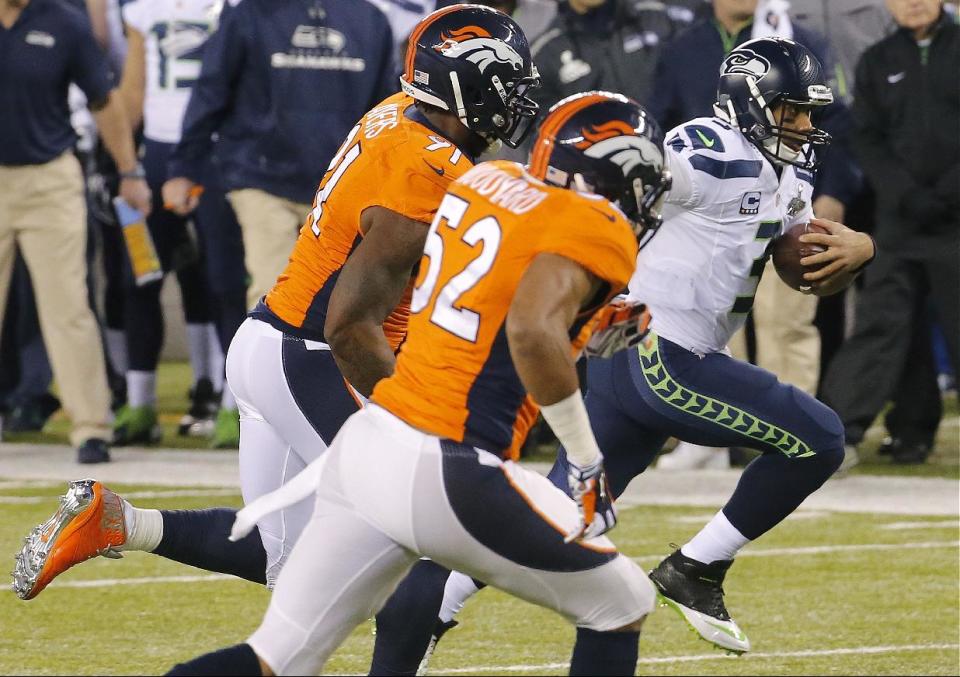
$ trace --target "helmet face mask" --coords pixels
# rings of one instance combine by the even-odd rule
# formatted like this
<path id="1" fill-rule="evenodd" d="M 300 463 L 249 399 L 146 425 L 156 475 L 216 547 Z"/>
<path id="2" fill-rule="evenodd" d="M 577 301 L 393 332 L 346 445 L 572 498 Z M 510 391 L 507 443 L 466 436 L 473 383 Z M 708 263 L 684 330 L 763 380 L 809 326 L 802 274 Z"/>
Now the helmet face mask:
<path id="1" fill-rule="evenodd" d="M 790 164 L 806 170 L 814 170 L 820 162 L 820 152 L 830 144 L 830 135 L 818 128 L 801 129 L 793 124 L 793 119 L 813 109 L 833 102 L 833 94 L 825 82 L 820 63 L 808 49 L 793 41 L 781 38 L 762 38 L 744 43 L 729 53 L 721 66 L 717 102 L 714 107 L 716 114 L 734 125 L 772 162 L 778 165 Z"/>
<path id="2" fill-rule="evenodd" d="M 569 97 L 556 104 L 544 120 L 530 156 L 529 173 L 547 183 L 601 195 L 617 205 L 633 225 L 639 241 L 645 243 L 661 223 L 660 206 L 671 184 L 670 173 L 664 170 L 663 135 L 653 118 L 637 103 L 621 95 L 602 92 L 589 92 Z"/>
<path id="3" fill-rule="evenodd" d="M 404 92 L 419 100 L 455 114 L 463 125 L 490 143 L 501 141 L 514 149 L 519 146 L 531 128 L 540 106 L 528 95 L 540 82 L 525 35 L 510 17 L 488 7 L 477 5 L 457 5 L 436 11 L 420 22 L 411 34 L 404 73 L 401 77 L 401 86 Z"/>

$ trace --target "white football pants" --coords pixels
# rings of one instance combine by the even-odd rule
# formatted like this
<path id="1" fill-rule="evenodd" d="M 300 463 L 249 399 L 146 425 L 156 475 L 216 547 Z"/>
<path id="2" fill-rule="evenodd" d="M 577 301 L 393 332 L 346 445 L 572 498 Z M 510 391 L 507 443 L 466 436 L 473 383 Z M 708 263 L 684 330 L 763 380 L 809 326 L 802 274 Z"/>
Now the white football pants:
<path id="1" fill-rule="evenodd" d="M 282 570 L 263 623 L 247 641 L 276 674 L 319 674 L 329 656 L 358 624 L 375 614 L 421 555 L 559 613 L 581 627 L 599 631 L 613 630 L 637 621 L 654 609 L 654 588 L 641 569 L 603 536 L 584 543 L 563 543 L 564 534 L 578 525 L 576 504 L 542 476 L 489 453 L 423 433 L 373 404 L 349 418 L 322 461 L 310 471 L 320 474 L 315 511 Z"/>

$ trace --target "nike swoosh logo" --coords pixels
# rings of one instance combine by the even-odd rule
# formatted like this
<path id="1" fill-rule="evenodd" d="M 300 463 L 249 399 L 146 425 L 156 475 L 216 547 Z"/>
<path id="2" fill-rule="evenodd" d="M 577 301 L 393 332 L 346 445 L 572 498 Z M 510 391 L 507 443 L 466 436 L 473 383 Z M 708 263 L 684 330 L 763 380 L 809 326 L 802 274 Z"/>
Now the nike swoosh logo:
<path id="1" fill-rule="evenodd" d="M 893 74 L 887 76 L 887 81 L 891 84 L 895 84 L 903 80 L 906 74 L 904 71 L 899 73 Z"/>
<path id="2" fill-rule="evenodd" d="M 715 623 L 705 619 L 704 622 L 739 641 L 743 641 L 747 638 L 741 629 L 733 630 L 726 626 Z"/>
<path id="3" fill-rule="evenodd" d="M 715 144 L 715 139 L 709 139 L 699 130 L 695 130 L 698 136 L 704 145 L 708 148 L 712 148 Z"/>
<path id="4" fill-rule="evenodd" d="M 425 164 L 433 170 L 436 174 L 443 177 L 445 173 L 445 169 L 441 167 L 437 167 L 424 160 Z"/>
<path id="5" fill-rule="evenodd" d="M 616 220 L 614 216 L 593 207 L 591 207 L 592 210 L 605 217 L 608 221 L 613 222 Z"/>

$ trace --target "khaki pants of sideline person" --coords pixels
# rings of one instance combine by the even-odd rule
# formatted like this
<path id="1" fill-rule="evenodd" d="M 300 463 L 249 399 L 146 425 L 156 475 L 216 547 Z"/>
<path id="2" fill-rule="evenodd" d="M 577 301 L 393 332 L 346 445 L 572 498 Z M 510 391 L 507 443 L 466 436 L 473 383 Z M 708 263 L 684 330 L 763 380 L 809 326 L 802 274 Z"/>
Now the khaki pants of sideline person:
<path id="1" fill-rule="evenodd" d="M 296 241 L 301 226 L 312 207 L 308 204 L 295 202 L 257 189 L 247 188 L 228 192 L 228 197 L 240 224 L 245 251 L 245 263 L 250 279 L 247 295 L 248 307 L 252 309 L 263 295 L 273 287 L 279 274 L 283 271 Z"/>
<path id="2" fill-rule="evenodd" d="M 757 351 L 757 365 L 776 375 L 780 381 L 791 384 L 812 395 L 816 393 L 819 376 L 820 346 L 819 330 L 812 324 L 816 313 L 818 297 L 795 291 L 780 280 L 771 262 L 768 262 L 755 297 L 753 313 Z M 730 340 L 729 347 L 733 356 L 746 361 L 747 355 L 745 334 L 742 329 Z"/>
<path id="3" fill-rule="evenodd" d="M 110 441 L 110 396 L 99 328 L 89 304 L 86 265 L 87 226 L 83 179 L 79 163 L 72 153 L 66 152 L 55 160 L 40 165 L 18 166 L 0 166 L 0 325 L 5 311 L 16 247 L 20 248 L 30 273 L 43 337 L 64 408 L 72 422 L 71 443 L 75 446 L 92 437 Z"/>

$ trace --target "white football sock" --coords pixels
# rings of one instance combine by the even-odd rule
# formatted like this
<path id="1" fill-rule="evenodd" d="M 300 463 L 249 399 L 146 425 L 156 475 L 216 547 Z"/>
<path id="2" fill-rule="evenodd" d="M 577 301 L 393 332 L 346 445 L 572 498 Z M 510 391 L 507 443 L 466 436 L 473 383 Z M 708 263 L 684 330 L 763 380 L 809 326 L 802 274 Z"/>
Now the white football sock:
<path id="1" fill-rule="evenodd" d="M 123 330 L 106 328 L 105 335 L 107 347 L 108 358 L 113 369 L 118 374 L 125 374 L 129 368 L 128 353 L 126 339 L 126 335 Z"/>
<path id="2" fill-rule="evenodd" d="M 127 392 L 128 402 L 129 406 L 133 407 L 152 406 L 156 405 L 156 371 L 135 371 L 131 370 L 126 373 Z"/>
<path id="3" fill-rule="evenodd" d="M 220 392 L 223 387 L 225 376 L 224 368 L 225 366 L 225 357 L 220 342 L 218 333 L 213 323 L 207 323 L 208 339 L 209 365 L 210 377 L 213 387 L 216 392 Z"/>
<path id="4" fill-rule="evenodd" d="M 452 571 L 446 582 L 442 604 L 439 613 L 439 619 L 445 623 L 451 621 L 461 611 L 466 600 L 475 594 L 480 590 L 471 577 L 456 571 Z"/>
<path id="5" fill-rule="evenodd" d="M 681 551 L 683 555 L 700 562 L 707 564 L 720 560 L 731 560 L 749 541 L 729 521 L 721 510 L 686 544 L 682 546 Z"/>
<path id="6" fill-rule="evenodd" d="M 163 534 L 163 518 L 159 510 L 153 509 L 137 509 L 127 501 L 123 499 L 123 511 L 127 536 L 124 545 L 116 549 L 124 551 L 140 551 L 151 552 L 160 544 Z"/>
<path id="7" fill-rule="evenodd" d="M 208 323 L 189 323 L 186 327 L 190 361 L 193 374 L 193 382 L 195 383 L 202 378 L 211 378 L 209 349 L 210 345 L 208 334 Z"/>

